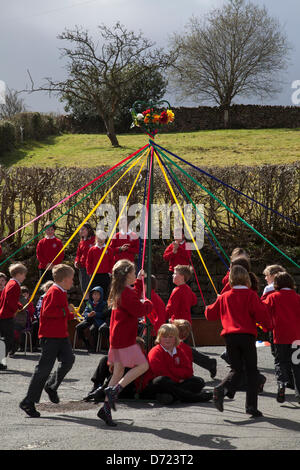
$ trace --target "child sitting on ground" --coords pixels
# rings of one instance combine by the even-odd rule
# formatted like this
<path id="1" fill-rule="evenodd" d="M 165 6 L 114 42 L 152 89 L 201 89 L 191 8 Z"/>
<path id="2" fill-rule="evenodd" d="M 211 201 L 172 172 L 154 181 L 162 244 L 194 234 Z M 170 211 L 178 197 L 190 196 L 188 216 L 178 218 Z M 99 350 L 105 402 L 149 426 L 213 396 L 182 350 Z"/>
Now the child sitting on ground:
<path id="1" fill-rule="evenodd" d="M 181 265 L 177 265 L 174 270 L 173 281 L 176 286 L 173 290 L 167 304 L 166 309 L 167 318 L 170 318 L 172 322 L 175 319 L 185 319 L 192 323 L 191 314 L 191 307 L 197 305 L 197 296 L 187 284 L 187 281 L 189 281 L 192 275 L 192 270 L 189 266 Z"/>
<path id="2" fill-rule="evenodd" d="M 103 289 L 99 285 L 90 291 L 89 300 L 86 305 L 83 315 L 85 319 L 79 323 L 76 327 L 77 334 L 79 339 L 83 341 L 86 347 L 89 352 L 95 352 L 99 327 L 105 322 L 107 315 L 108 308 L 107 307 L 107 303 L 104 299 Z M 88 327 L 92 335 L 94 344 L 92 346 L 89 341 L 85 336 L 84 332 Z"/>

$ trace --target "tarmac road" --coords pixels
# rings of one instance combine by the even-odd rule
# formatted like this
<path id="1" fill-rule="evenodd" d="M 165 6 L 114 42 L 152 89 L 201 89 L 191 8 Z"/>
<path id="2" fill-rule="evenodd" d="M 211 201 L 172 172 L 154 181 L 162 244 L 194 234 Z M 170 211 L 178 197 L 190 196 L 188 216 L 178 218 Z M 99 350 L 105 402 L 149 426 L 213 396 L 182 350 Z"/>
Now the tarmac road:
<path id="1" fill-rule="evenodd" d="M 110 428 L 97 418 L 98 405 L 83 402 L 82 399 L 92 387 L 90 378 L 101 356 L 97 354 L 90 355 L 77 349 L 75 363 L 59 390 L 60 404 L 56 405 L 49 402 L 47 395 L 44 391 L 37 409 L 42 413 L 40 418 L 30 418 L 17 406 L 25 394 L 34 368 L 39 356 L 38 353 L 16 354 L 15 358 L 8 359 L 8 370 L 0 373 L 0 404 L 1 450 L 111 450 L 118 451 L 127 450 L 182 451 L 187 450 L 299 450 L 300 434 L 300 408 L 292 390 L 288 390 L 286 403 L 280 405 L 276 400 L 276 385 L 274 374 L 273 358 L 269 347 L 258 348 L 259 369 L 267 378 L 263 394 L 259 398 L 259 408 L 264 414 L 263 418 L 254 420 L 245 415 L 245 392 L 237 393 L 234 400 L 225 399 L 223 414 L 210 403 L 195 405 L 178 404 L 167 407 L 158 404 L 135 401 L 119 402 L 117 412 L 112 415 L 118 424 L 117 428 Z M 208 389 L 212 389 L 228 371 L 226 363 L 219 357 L 224 347 L 204 347 L 198 349 L 217 359 L 218 366 L 217 377 L 212 381 L 208 372 L 195 365 L 194 372 L 206 380 Z"/>

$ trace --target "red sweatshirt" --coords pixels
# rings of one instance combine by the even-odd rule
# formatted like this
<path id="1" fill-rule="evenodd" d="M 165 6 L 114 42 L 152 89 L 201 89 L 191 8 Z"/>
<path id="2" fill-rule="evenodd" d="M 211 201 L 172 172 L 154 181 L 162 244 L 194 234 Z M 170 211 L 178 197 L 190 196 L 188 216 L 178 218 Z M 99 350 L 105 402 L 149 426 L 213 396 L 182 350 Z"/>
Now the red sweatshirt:
<path id="1" fill-rule="evenodd" d="M 69 336 L 68 329 L 68 321 L 74 318 L 74 315 L 69 311 L 67 293 L 55 284 L 53 284 L 44 296 L 40 315 L 39 338 L 65 338 Z"/>
<path id="2" fill-rule="evenodd" d="M 173 243 L 168 246 L 165 250 L 164 254 L 163 255 L 163 259 L 169 263 L 169 271 L 174 272 L 174 268 L 178 265 L 190 265 L 191 259 L 191 251 L 188 247 L 187 243 L 185 242 L 181 244 L 179 244 L 177 253 L 173 253 L 173 247 L 174 247 Z"/>
<path id="3" fill-rule="evenodd" d="M 300 339 L 300 295 L 293 290 L 282 289 L 269 294 L 263 302 L 268 308 L 272 318 L 273 324 L 273 336 L 275 344 L 291 344 L 295 341 Z"/>
<path id="4" fill-rule="evenodd" d="M 229 291 L 219 296 L 214 304 L 211 305 L 206 308 L 205 313 L 207 320 L 214 321 L 221 319 L 223 329 L 221 333 L 221 336 L 232 333 L 238 333 L 251 334 L 257 337 L 257 323 L 269 330 L 272 328 L 271 318 L 266 307 L 259 298 L 256 292 L 247 288 L 239 289 L 235 287 Z"/>
<path id="5" fill-rule="evenodd" d="M 197 304 L 197 296 L 187 284 L 182 284 L 182 285 L 175 287 L 172 292 L 166 307 L 166 312 L 167 318 L 171 318 L 171 320 L 178 319 L 183 319 L 187 320 L 192 324 L 191 313 L 191 307 Z"/>
<path id="6" fill-rule="evenodd" d="M 52 262 L 55 257 L 60 251 L 63 247 L 62 241 L 55 237 L 53 238 L 47 238 L 45 237 L 39 241 L 37 245 L 36 252 L 37 257 L 39 262 L 38 269 L 46 269 L 47 265 Z M 64 257 L 64 252 L 62 252 L 58 258 L 53 262 L 53 266 L 59 264 L 63 261 Z"/>
<path id="7" fill-rule="evenodd" d="M 13 318 L 16 312 L 23 309 L 23 305 L 19 302 L 20 294 L 21 290 L 20 285 L 16 280 L 10 279 L 7 283 L 2 292 L 0 300 L 0 319 L 4 319 Z"/>
<path id="8" fill-rule="evenodd" d="M 87 257 L 89 249 L 93 247 L 95 244 L 95 238 L 94 236 L 86 239 L 81 239 L 81 240 L 78 245 L 76 255 L 75 261 L 78 265 L 78 267 L 85 268 L 86 266 Z"/>
<path id="9" fill-rule="evenodd" d="M 177 383 L 193 376 L 193 366 L 181 344 L 176 349 L 176 353 L 172 356 L 166 351 L 162 347 L 160 344 L 153 347 L 148 354 L 149 372 L 145 378 L 145 382 L 149 381 L 156 377 L 163 376 L 168 377 Z"/>
<path id="10" fill-rule="evenodd" d="M 87 275 L 91 276 L 93 273 L 102 254 L 104 247 L 101 248 L 97 245 L 93 245 L 89 250 L 87 255 L 86 266 Z M 99 267 L 98 268 L 97 273 L 112 273 L 113 264 L 113 255 L 112 251 L 110 247 L 108 247 L 103 258 Z"/>
<path id="11" fill-rule="evenodd" d="M 110 324 L 110 347 L 114 349 L 122 349 L 136 344 L 136 340 L 138 327 L 138 318 L 145 316 L 152 310 L 152 302 L 147 299 L 144 303 L 140 301 L 141 291 L 136 282 L 134 288 L 130 287 L 125 287 L 120 297 L 119 305 L 116 309 L 112 309 Z"/>
<path id="12" fill-rule="evenodd" d="M 125 234 L 119 232 L 114 235 L 111 241 L 110 245 L 114 258 L 114 265 L 118 261 L 122 259 L 127 259 L 134 263 L 135 255 L 139 253 L 139 239 L 136 234 L 137 233 L 132 232 Z M 129 244 L 130 245 L 128 249 L 124 251 L 120 251 L 119 248 L 125 244 Z"/>

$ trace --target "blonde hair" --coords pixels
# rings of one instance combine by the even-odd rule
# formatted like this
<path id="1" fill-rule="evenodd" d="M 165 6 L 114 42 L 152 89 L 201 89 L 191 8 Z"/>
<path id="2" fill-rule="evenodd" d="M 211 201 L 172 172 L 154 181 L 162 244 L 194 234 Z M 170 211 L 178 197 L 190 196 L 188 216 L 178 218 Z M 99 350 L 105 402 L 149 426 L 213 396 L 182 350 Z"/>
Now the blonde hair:
<path id="1" fill-rule="evenodd" d="M 1 272 L 0 273 L 0 278 L 5 278 L 3 279 L 7 280 L 7 277 L 5 273 Z"/>
<path id="2" fill-rule="evenodd" d="M 281 272 L 286 272 L 285 268 L 284 268 L 280 265 L 269 265 L 264 269 L 263 273 L 266 277 L 266 275 L 273 276 L 278 273 Z"/>
<path id="3" fill-rule="evenodd" d="M 15 277 L 18 274 L 27 274 L 27 270 L 26 266 L 25 266 L 21 263 L 16 263 L 9 266 L 9 272 L 11 277 Z"/>
<path id="4" fill-rule="evenodd" d="M 177 327 L 178 331 L 180 340 L 184 339 L 189 338 L 187 337 L 191 334 L 192 328 L 191 323 L 187 320 L 181 319 L 175 319 L 171 322 Z"/>
<path id="5" fill-rule="evenodd" d="M 174 324 L 164 324 L 159 328 L 155 342 L 157 344 L 159 344 L 162 337 L 170 336 L 174 336 L 175 338 L 175 345 L 178 346 L 180 342 L 178 329 L 177 328 Z"/>
<path id="6" fill-rule="evenodd" d="M 74 269 L 70 266 L 63 264 L 58 264 L 52 268 L 52 273 L 54 281 L 55 282 L 62 282 L 65 278 L 69 277 L 74 276 Z"/>
<path id="7" fill-rule="evenodd" d="M 190 266 L 186 265 L 176 265 L 174 269 L 174 273 L 176 270 L 176 272 L 184 277 L 185 282 L 186 282 L 191 279 L 193 272 L 192 268 Z"/>
<path id="8" fill-rule="evenodd" d="M 111 285 L 108 300 L 108 306 L 114 309 L 118 306 L 122 293 L 126 285 L 126 280 L 129 273 L 135 270 L 135 265 L 130 260 L 124 259 L 116 262 L 112 270 L 112 274 Z"/>
<path id="9" fill-rule="evenodd" d="M 251 289 L 251 280 L 249 274 L 246 269 L 242 266 L 238 265 L 234 265 L 230 271 L 229 278 L 229 283 L 231 287 L 238 285 L 241 285 L 246 286 Z"/>
<path id="10" fill-rule="evenodd" d="M 50 280 L 48 281 L 47 281 L 43 284 L 42 284 L 40 288 L 43 292 L 47 292 L 47 291 L 54 283 L 54 281 Z"/>

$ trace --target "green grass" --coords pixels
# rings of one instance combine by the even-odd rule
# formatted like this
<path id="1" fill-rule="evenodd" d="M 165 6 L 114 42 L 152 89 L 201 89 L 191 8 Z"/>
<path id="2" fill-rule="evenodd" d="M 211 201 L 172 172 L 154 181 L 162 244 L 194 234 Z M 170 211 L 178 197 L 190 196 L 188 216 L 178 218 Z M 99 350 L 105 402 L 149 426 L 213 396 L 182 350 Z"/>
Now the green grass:
<path id="1" fill-rule="evenodd" d="M 226 130 L 204 131 L 158 135 L 155 140 L 160 145 L 183 158 L 190 161 L 199 166 L 225 166 L 238 165 L 285 164 L 300 161 L 300 129 L 261 129 L 257 130 Z M 7 167 L 18 166 L 30 167 L 35 166 L 51 166 L 94 167 L 104 165 L 111 166 L 146 144 L 148 140 L 147 136 L 143 134 L 133 135 L 127 134 L 118 136 L 121 148 L 113 148 L 106 135 L 96 134 L 66 134 L 59 136 L 52 136 L 41 142 L 29 141 L 19 148 L 0 157 L 0 163 Z"/>

